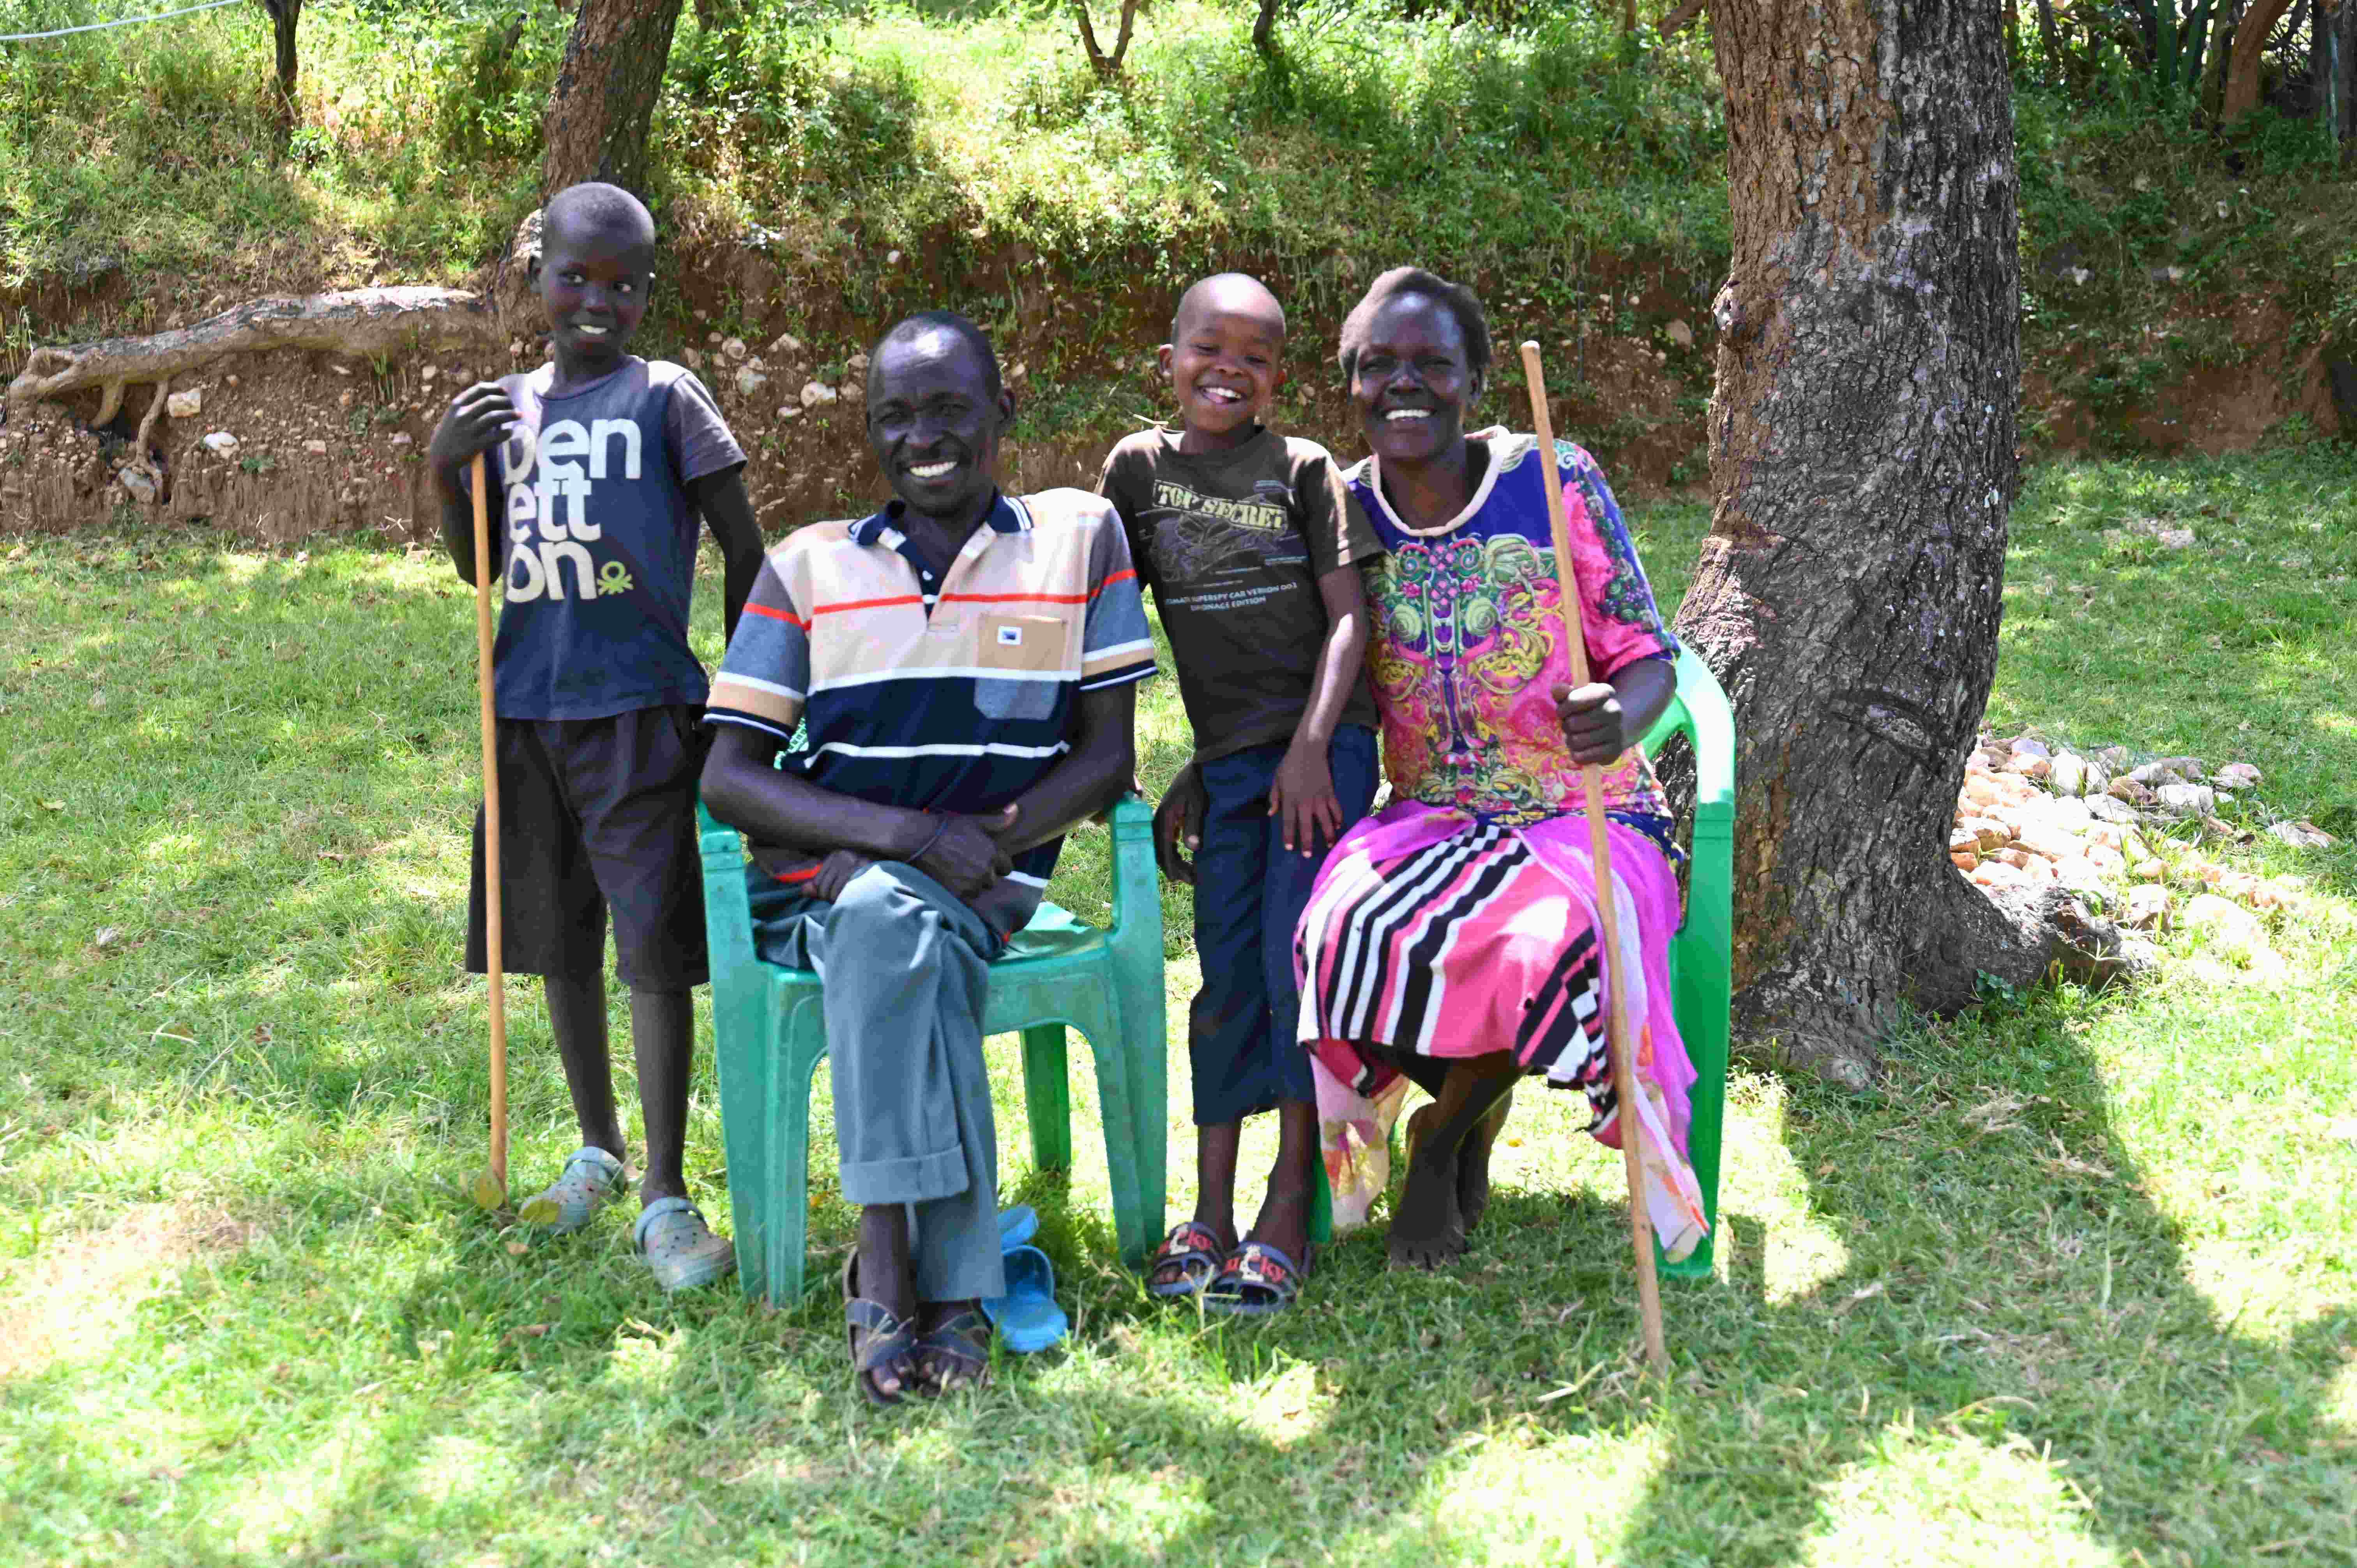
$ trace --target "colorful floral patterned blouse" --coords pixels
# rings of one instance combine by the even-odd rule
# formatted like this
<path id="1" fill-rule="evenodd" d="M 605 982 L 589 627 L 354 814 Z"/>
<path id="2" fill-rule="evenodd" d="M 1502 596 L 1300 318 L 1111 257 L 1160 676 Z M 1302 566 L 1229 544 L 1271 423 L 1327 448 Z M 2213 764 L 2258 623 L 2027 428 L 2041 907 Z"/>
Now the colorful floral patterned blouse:
<path id="1" fill-rule="evenodd" d="M 1383 496 L 1377 459 L 1370 456 L 1345 476 L 1390 553 L 1369 568 L 1366 584 L 1374 616 L 1368 658 L 1383 734 L 1385 772 L 1398 796 L 1482 815 L 1528 820 L 1582 809 L 1581 781 L 1555 717 L 1551 688 L 1570 682 L 1541 463 L 1534 436 L 1494 428 L 1470 436 L 1475 458 L 1489 465 L 1464 512 L 1440 527 L 1418 530 L 1403 521 Z M 1674 659 L 1678 647 L 1663 622 L 1609 487 L 1592 457 L 1575 444 L 1556 443 L 1592 679 L 1608 680 L 1639 658 Z M 1669 814 L 1659 785 L 1642 753 L 1633 749 L 1603 773 L 1605 804 L 1612 812 L 1659 820 Z"/>

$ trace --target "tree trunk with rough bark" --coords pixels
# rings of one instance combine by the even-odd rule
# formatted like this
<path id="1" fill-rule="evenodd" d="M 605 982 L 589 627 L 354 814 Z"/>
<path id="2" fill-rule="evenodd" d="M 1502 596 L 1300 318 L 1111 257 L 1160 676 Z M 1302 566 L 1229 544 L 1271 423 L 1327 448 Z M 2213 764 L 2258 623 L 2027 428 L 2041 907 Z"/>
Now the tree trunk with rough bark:
<path id="1" fill-rule="evenodd" d="M 1730 276 L 1714 306 L 1720 330 L 1710 443 L 1717 510 L 1676 629 L 1717 671 L 1735 703 L 1739 749 L 1736 899 L 1736 1026 L 1749 1059 L 1862 1086 L 1876 1070 L 1876 1046 L 1902 1002 L 1943 1010 L 1972 1001 L 1979 972 L 2024 984 L 2041 972 L 2054 945 L 2046 907 L 2000 906 L 1957 872 L 1946 855 L 1952 815 L 1995 671 L 2019 385 L 2017 189 L 2002 14 L 1985 0 L 1712 0 L 1713 38 L 1727 93 L 1734 245 Z"/>
<path id="2" fill-rule="evenodd" d="M 647 145 L 652 118 L 682 0 L 584 0 L 568 40 L 546 112 L 543 188 L 545 195 L 586 180 L 604 180 L 642 195 L 646 188 Z"/>

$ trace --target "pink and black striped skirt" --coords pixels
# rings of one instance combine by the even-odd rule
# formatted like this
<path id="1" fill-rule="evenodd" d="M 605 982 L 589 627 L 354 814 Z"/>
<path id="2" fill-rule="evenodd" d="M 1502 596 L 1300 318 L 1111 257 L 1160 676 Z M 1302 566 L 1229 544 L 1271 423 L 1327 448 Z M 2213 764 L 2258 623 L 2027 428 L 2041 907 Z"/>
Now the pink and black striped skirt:
<path id="1" fill-rule="evenodd" d="M 1313 1054 L 1338 1218 L 1349 1218 L 1348 1168 L 1400 1108 L 1394 1071 L 1361 1048 L 1369 1045 L 1444 1059 L 1511 1051 L 1525 1073 L 1587 1095 L 1592 1134 L 1618 1147 L 1619 1117 L 1607 1051 L 1607 984 L 1628 986 L 1649 1170 L 1661 1177 L 1651 1206 L 1666 1244 L 1676 1232 L 1700 1236 L 1700 1197 L 1684 1156 L 1694 1072 L 1675 1028 L 1667 978 L 1667 944 L 1680 919 L 1677 884 L 1659 841 L 1617 819 L 1609 825 L 1622 951 L 1604 966 L 1586 821 L 1572 814 L 1518 823 L 1414 801 L 1397 801 L 1346 833 L 1327 860 L 1296 935 L 1297 970 L 1302 981 L 1298 1038 Z"/>

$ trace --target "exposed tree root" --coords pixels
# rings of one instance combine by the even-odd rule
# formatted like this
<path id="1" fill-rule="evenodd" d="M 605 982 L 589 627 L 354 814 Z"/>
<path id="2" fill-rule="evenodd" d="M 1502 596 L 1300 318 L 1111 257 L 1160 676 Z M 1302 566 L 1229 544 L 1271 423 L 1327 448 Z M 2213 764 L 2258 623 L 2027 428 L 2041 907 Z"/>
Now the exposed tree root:
<path id="1" fill-rule="evenodd" d="M 95 425 L 108 424 L 119 413 L 126 386 L 153 383 L 158 391 L 143 426 L 143 437 L 152 428 L 170 378 L 202 367 L 227 354 L 277 349 L 315 350 L 380 360 L 415 346 L 431 349 L 487 349 L 497 341 L 496 321 L 483 296 L 458 290 L 404 286 L 253 300 L 194 325 L 145 337 L 109 338 L 70 349 L 46 347 L 34 349 L 22 372 L 8 386 L 5 401 L 11 409 L 94 387 L 102 392 Z"/>
<path id="2" fill-rule="evenodd" d="M 1860 974 L 1823 975 L 1787 972 L 1756 977 L 1734 997 L 1736 1055 L 1750 1064 L 1777 1070 L 1799 1070 L 1846 1088 L 1866 1089 L 1880 1072 L 1880 1043 L 1900 1020 L 1899 1002 L 1932 1014 L 1950 1014 L 1986 999 L 1988 982 L 2021 991 L 2053 974 L 2097 989 L 2148 974 L 2157 968 L 2158 955 L 2150 944 L 2124 933 L 2059 886 L 1990 894 L 1942 866 L 1932 887 L 1923 888 L 1905 970 L 1876 985 Z"/>

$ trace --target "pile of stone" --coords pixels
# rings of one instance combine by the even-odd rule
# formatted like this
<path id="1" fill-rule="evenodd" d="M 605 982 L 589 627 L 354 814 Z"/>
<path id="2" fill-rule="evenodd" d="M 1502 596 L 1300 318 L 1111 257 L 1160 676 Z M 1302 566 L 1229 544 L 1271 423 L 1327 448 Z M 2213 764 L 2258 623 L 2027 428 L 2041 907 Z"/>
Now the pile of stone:
<path id="1" fill-rule="evenodd" d="M 2255 833 L 2216 814 L 2263 782 L 2259 768 L 2244 761 L 2210 769 L 2201 758 L 2179 755 L 2136 763 L 2124 746 L 2082 754 L 2025 736 L 2005 740 L 1985 735 L 1969 760 L 1951 835 L 1950 858 L 1975 884 L 1992 892 L 2056 884 L 2073 894 L 2091 895 L 2130 929 L 2153 929 L 2178 920 L 2213 930 L 2231 948 L 2243 948 L 2254 967 L 2266 967 L 2262 912 L 2297 906 L 2303 898 L 2298 887 L 2222 865 L 2201 851 L 2205 843 L 2252 843 Z M 2336 841 L 2309 822 L 2284 820 L 2268 825 L 2269 835 L 2298 848 L 2324 848 Z M 2180 910 L 2170 885 L 2190 898 Z"/>

